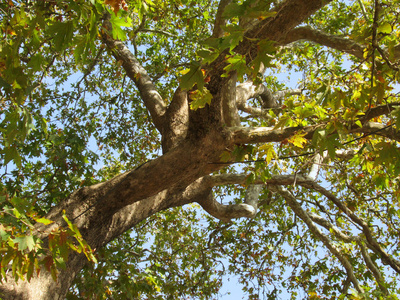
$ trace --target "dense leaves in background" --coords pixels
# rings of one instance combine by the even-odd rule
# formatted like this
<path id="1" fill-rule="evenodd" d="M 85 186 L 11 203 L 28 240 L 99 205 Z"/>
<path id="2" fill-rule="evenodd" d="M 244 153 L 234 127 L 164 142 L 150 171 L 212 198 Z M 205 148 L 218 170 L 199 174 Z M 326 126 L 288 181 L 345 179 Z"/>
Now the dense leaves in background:
<path id="1" fill-rule="evenodd" d="M 0 3 L 0 168 L 0 278 L 4 284 L 10 279 L 28 281 L 48 270 L 56 281 L 73 253 L 84 253 L 89 261 L 76 277 L 66 299 L 215 299 L 227 292 L 223 285 L 229 277 L 240 282 L 244 297 L 251 299 L 397 299 L 400 294 L 400 125 L 399 77 L 400 59 L 400 2 L 396 0 L 331 1 L 277 40 L 261 39 L 252 30 L 258 23 L 273 19 L 289 1 L 137 0 L 7 0 Z M 214 83 L 216 79 L 226 80 L 235 74 L 239 124 L 224 124 L 237 139 L 217 155 L 218 160 L 204 161 L 218 170 L 208 176 L 216 201 L 234 209 L 244 203 L 251 204 L 251 194 L 256 191 L 256 214 L 230 217 L 214 214 L 199 200 L 188 201 L 185 207 L 173 203 L 122 233 L 100 249 L 85 241 L 85 227 L 73 223 L 90 210 L 92 203 L 78 215 L 63 214 L 64 226 L 55 226 L 49 234 L 41 236 L 35 224 L 49 225 L 53 223 L 46 214 L 78 189 L 103 182 L 163 156 L 160 131 L 137 83 L 142 73 L 130 74 L 118 47 L 111 48 L 107 39 L 124 43 L 147 73 L 165 104 L 170 105 L 178 85 L 189 94 L 191 123 L 217 99 Z M 221 26 L 222 34 L 215 34 L 215 25 Z M 226 7 L 223 14 L 217 13 L 218 7 Z M 255 87 L 252 93 L 245 91 L 251 85 Z"/>

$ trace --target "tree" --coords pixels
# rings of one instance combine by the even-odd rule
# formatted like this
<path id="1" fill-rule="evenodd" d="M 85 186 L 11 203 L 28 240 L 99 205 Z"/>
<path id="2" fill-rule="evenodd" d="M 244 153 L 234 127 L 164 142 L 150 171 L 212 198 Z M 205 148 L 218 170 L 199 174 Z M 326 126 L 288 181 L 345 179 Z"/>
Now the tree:
<path id="1" fill-rule="evenodd" d="M 1 159 L 1 298 L 6 299 L 181 299 L 185 297 L 211 299 L 218 296 L 224 275 L 236 275 L 250 299 L 275 299 L 284 293 L 310 299 L 395 299 L 399 293 L 400 167 L 399 43 L 399 1 L 367 0 L 350 1 L 294 0 L 275 1 L 107 0 L 9 0 L 0 4 L 2 42 L 0 50 Z M 296 84 L 288 84 L 278 73 L 299 78 Z"/>

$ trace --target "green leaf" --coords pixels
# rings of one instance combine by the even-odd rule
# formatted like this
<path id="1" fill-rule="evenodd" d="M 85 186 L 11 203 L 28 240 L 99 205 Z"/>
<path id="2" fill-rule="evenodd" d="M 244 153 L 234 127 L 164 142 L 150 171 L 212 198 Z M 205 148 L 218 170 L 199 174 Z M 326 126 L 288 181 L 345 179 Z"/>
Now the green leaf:
<path id="1" fill-rule="evenodd" d="M 35 245 L 35 242 L 33 236 L 29 235 L 24 236 L 13 238 L 14 243 L 18 244 L 18 248 L 20 251 L 24 251 L 25 249 L 29 249 L 27 250 L 32 251 Z"/>
<path id="2" fill-rule="evenodd" d="M 28 68 L 29 67 L 33 69 L 31 70 L 35 72 L 43 70 L 42 69 L 42 67 L 45 62 L 43 55 L 40 53 L 36 53 L 38 54 L 33 55 L 30 60 L 28 64 Z"/>
<path id="3" fill-rule="evenodd" d="M 312 144 L 316 147 L 318 147 L 321 143 L 321 142 L 325 141 L 327 134 L 325 129 L 318 129 L 314 132 L 312 140 Z"/>
<path id="4" fill-rule="evenodd" d="M 239 5 L 238 3 L 234 2 L 233 2 L 226 6 L 226 7 L 222 16 L 227 19 L 229 19 L 235 17 L 243 16 L 246 10 L 246 6 L 244 5 Z"/>
<path id="5" fill-rule="evenodd" d="M 290 116 L 286 115 L 282 115 L 284 116 L 280 117 L 278 121 L 274 127 L 274 129 L 284 128 L 288 123 L 291 119 Z"/>
<path id="6" fill-rule="evenodd" d="M 79 63 L 81 62 L 85 62 L 87 58 L 87 52 L 85 51 L 87 47 L 87 38 L 84 36 L 78 36 L 75 41 L 76 45 L 76 47 L 74 51 L 74 57 L 76 62 Z"/>
<path id="7" fill-rule="evenodd" d="M 223 38 L 208 38 L 201 44 L 205 47 L 207 47 L 218 50 L 219 48 L 220 50 L 220 45 L 222 42 Z"/>
<path id="8" fill-rule="evenodd" d="M 7 93 L 8 92 L 12 89 L 12 85 L 8 83 L 8 82 L 4 80 L 2 76 L 0 76 L 0 87 L 4 89 Z"/>
<path id="9" fill-rule="evenodd" d="M 53 24 L 49 27 L 47 32 L 51 37 L 52 35 L 53 45 L 56 51 L 60 51 L 63 49 L 67 48 L 72 40 L 73 37 L 74 27 L 73 21 L 68 21 L 63 23 L 61 22 L 57 22 Z"/>
<path id="10" fill-rule="evenodd" d="M 190 108 L 193 110 L 196 110 L 200 108 L 204 108 L 206 104 L 211 104 L 212 96 L 210 92 L 205 87 L 201 90 L 203 91 L 197 90 L 195 91 L 190 94 L 190 99 L 192 100 L 190 104 Z"/>
<path id="11" fill-rule="evenodd" d="M 57 267 L 58 267 L 65 270 L 66 268 L 66 261 L 61 257 L 57 257 L 55 260 Z"/>
<path id="12" fill-rule="evenodd" d="M 27 263 L 27 272 L 26 277 L 28 282 L 30 282 L 30 281 L 33 276 L 33 274 L 35 266 L 35 259 L 32 253 L 30 253 Z"/>
<path id="13" fill-rule="evenodd" d="M 14 145 L 3 150 L 4 156 L 4 160 L 3 164 L 6 165 L 10 162 L 13 161 L 17 166 L 21 166 L 21 157 L 18 151 Z"/>
<path id="14" fill-rule="evenodd" d="M 253 19 L 257 19 L 262 20 L 273 16 L 276 15 L 277 12 L 273 11 L 261 10 L 253 9 L 246 14 L 246 17 Z"/>
<path id="15" fill-rule="evenodd" d="M 259 154 L 260 156 L 264 156 L 265 158 L 266 163 L 268 164 L 272 161 L 271 160 L 277 157 L 274 147 L 275 146 L 271 143 L 267 143 L 269 144 L 265 144 L 259 147 Z"/>
<path id="16" fill-rule="evenodd" d="M 295 146 L 300 148 L 304 148 L 304 145 L 308 142 L 306 141 L 308 140 L 303 137 L 307 134 L 305 133 L 297 132 L 297 133 L 289 138 L 288 137 L 288 142 L 293 144 Z"/>
<path id="17" fill-rule="evenodd" d="M 198 62 L 192 62 L 188 71 L 186 69 L 186 73 L 181 77 L 181 80 L 180 85 L 182 89 L 189 90 L 196 84 L 198 89 L 202 90 L 204 86 L 204 78 L 203 73 L 201 69 L 201 64 Z"/>
<path id="18" fill-rule="evenodd" d="M 46 225 L 52 224 L 54 222 L 51 220 L 47 219 L 43 217 L 41 218 L 35 219 L 36 222 Z"/>
<path id="19" fill-rule="evenodd" d="M 231 24 L 231 25 L 223 27 L 224 31 L 230 35 L 223 37 L 219 46 L 219 50 L 222 51 L 228 48 L 229 48 L 231 52 L 243 39 L 245 31 L 243 28 L 238 25 Z"/>
<path id="20" fill-rule="evenodd" d="M 263 64 L 265 68 L 271 67 L 275 66 L 271 64 L 271 60 L 274 59 L 272 55 L 276 52 L 275 43 L 274 41 L 267 40 L 263 39 L 265 40 L 261 40 L 258 44 L 258 50 L 256 58 L 253 60 L 252 65 L 254 66 L 253 70 L 253 74 L 255 75 L 259 72 L 261 64 Z"/>
<path id="21" fill-rule="evenodd" d="M 122 27 L 131 27 L 132 25 L 132 19 L 128 17 L 123 18 L 121 17 L 119 12 L 117 16 L 115 14 L 111 14 L 111 18 L 110 21 L 112 25 L 112 31 L 113 37 L 114 39 L 118 39 L 122 41 L 126 40 L 126 33 Z"/>
<path id="22" fill-rule="evenodd" d="M 220 154 L 220 158 L 221 162 L 227 162 L 231 161 L 231 153 L 228 151 L 223 151 L 221 155 Z"/>
<path id="23" fill-rule="evenodd" d="M 397 130 L 400 130 L 400 107 L 396 107 L 391 113 L 392 117 L 396 118 L 395 119 Z"/>
<path id="24" fill-rule="evenodd" d="M 219 56 L 219 52 L 214 50 L 214 51 L 206 49 L 202 49 L 197 52 L 197 55 L 203 58 L 202 63 L 203 64 L 207 64 L 212 62 Z"/>
<path id="25" fill-rule="evenodd" d="M 0 239 L 3 241 L 7 241 L 10 236 L 10 234 L 6 231 L 0 227 Z"/>
<path id="26" fill-rule="evenodd" d="M 123 17 L 112 15 L 110 22 L 114 25 L 120 27 L 131 27 L 132 25 L 132 19 L 129 17 Z"/>
<path id="27" fill-rule="evenodd" d="M 392 27 L 390 23 L 386 22 L 385 22 L 378 26 L 378 27 L 377 31 L 381 33 L 390 34 L 392 31 Z"/>
<path id="28" fill-rule="evenodd" d="M 222 77 L 226 77 L 230 75 L 228 74 L 233 71 L 237 71 L 237 76 L 239 81 L 243 81 L 243 76 L 248 73 L 250 69 L 247 66 L 246 61 L 246 57 L 241 55 L 236 55 L 228 58 L 227 61 L 228 65 L 224 68 L 225 72 L 222 76 Z"/>

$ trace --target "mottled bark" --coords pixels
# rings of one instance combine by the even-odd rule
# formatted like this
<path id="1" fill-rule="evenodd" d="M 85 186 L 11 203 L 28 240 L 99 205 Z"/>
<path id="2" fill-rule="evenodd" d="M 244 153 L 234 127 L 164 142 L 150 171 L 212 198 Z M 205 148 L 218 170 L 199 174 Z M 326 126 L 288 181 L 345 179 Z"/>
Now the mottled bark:
<path id="1" fill-rule="evenodd" d="M 165 123 L 163 127 L 162 138 L 163 154 L 180 144 L 186 137 L 188 132 L 189 126 L 189 107 L 187 95 L 187 91 L 182 91 L 179 87 L 175 92 L 175 93 L 171 102 L 167 110 Z"/>
<path id="2" fill-rule="evenodd" d="M 219 94 L 221 99 L 222 105 L 223 119 L 223 123 L 227 126 L 231 127 L 232 126 L 240 126 L 240 118 L 238 113 L 236 95 L 236 91 L 237 73 L 232 71 L 224 84 L 221 89 Z"/>

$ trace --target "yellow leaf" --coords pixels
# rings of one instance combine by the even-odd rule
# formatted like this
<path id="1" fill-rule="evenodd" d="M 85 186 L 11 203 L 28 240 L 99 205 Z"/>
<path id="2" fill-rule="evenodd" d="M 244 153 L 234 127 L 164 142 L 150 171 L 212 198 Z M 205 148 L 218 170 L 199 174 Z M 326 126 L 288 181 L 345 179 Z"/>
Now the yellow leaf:
<path id="1" fill-rule="evenodd" d="M 16 33 L 13 29 L 9 28 L 7 30 L 7 34 L 14 35 L 16 35 Z"/>
<path id="2" fill-rule="evenodd" d="M 181 73 L 183 75 L 187 74 L 190 70 L 191 69 L 185 69 L 178 72 Z"/>
<path id="3" fill-rule="evenodd" d="M 378 27 L 377 31 L 379 32 L 388 34 L 392 32 L 392 25 L 391 27 L 390 23 L 386 22 L 382 24 Z"/>
<path id="4" fill-rule="evenodd" d="M 231 160 L 231 153 L 228 151 L 224 151 L 220 156 L 221 163 L 222 162 L 227 162 Z"/>
<path id="5" fill-rule="evenodd" d="M 266 157 L 265 158 L 266 163 L 268 163 L 273 159 L 277 157 L 273 144 L 265 144 L 260 147 L 259 148 L 259 154 Z"/>
<path id="6" fill-rule="evenodd" d="M 303 137 L 307 134 L 305 133 L 301 133 L 299 132 L 297 133 L 288 139 L 288 142 L 293 144 L 293 145 L 298 147 L 300 148 L 304 148 L 304 144 L 306 144 L 308 140 Z"/>

